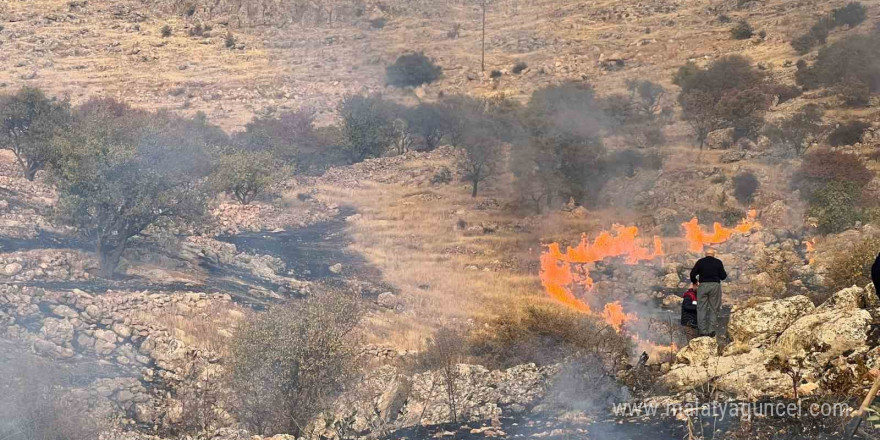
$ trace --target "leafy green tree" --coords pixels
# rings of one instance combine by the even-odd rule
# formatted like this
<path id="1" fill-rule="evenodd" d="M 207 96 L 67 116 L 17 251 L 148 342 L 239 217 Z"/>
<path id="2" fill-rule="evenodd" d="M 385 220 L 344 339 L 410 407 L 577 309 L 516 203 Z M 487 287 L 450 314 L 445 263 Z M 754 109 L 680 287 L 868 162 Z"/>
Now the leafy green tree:
<path id="1" fill-rule="evenodd" d="M 341 103 L 338 110 L 341 120 L 341 131 L 345 153 L 351 163 L 356 163 L 370 157 L 378 157 L 385 153 L 395 141 L 397 131 L 394 126 L 394 113 L 390 105 L 379 97 L 372 96 L 368 97 L 356 95 L 346 97 Z"/>
<path id="2" fill-rule="evenodd" d="M 547 206 L 551 206 L 554 200 L 573 198 L 581 204 L 590 204 L 594 202 L 605 181 L 605 176 L 601 169 L 600 163 L 605 151 L 600 131 L 604 124 L 604 110 L 601 103 L 596 99 L 595 92 L 589 84 L 578 82 L 569 82 L 535 91 L 524 111 L 524 117 L 529 148 L 514 148 L 514 154 L 524 153 L 533 159 L 531 167 L 538 169 L 543 181 L 537 184 L 547 190 L 544 199 Z M 528 186 L 525 182 L 521 182 L 520 188 Z M 525 179 L 530 174 L 522 174 Z"/>
<path id="3" fill-rule="evenodd" d="M 62 156 L 53 167 L 53 176 L 60 197 L 55 209 L 58 219 L 74 227 L 94 243 L 99 257 L 101 274 L 104 278 L 113 276 L 130 239 L 164 218 L 194 218 L 202 213 L 209 193 L 203 184 L 212 164 L 203 137 L 186 129 L 190 124 L 166 113 L 153 114 L 132 110 L 123 104 L 105 100 L 87 104 L 78 111 L 76 129 L 67 136 Z M 124 122 L 115 127 L 116 120 Z"/>
<path id="4" fill-rule="evenodd" d="M 811 89 L 822 87 L 830 87 L 842 95 L 852 105 L 863 105 L 868 103 L 871 95 L 880 92 L 880 67 L 875 61 L 880 55 L 880 33 L 875 33 L 871 35 L 853 35 L 832 44 L 820 50 L 813 66 L 808 66 L 806 62 L 799 62 L 796 77 L 798 83 L 806 88 Z"/>
<path id="5" fill-rule="evenodd" d="M 36 173 L 44 168 L 52 161 L 56 159 L 59 152 L 59 137 L 70 129 L 70 108 L 67 102 L 50 99 L 39 89 L 26 87 L 13 94 L 0 97 L 0 149 L 6 149 L 13 153 L 24 177 L 30 181 L 34 180 Z"/>
<path id="6" fill-rule="evenodd" d="M 272 153 L 264 151 L 242 151 L 238 150 L 222 154 L 217 161 L 214 172 L 211 177 L 212 184 L 217 192 L 224 192 L 232 196 L 242 205 L 246 205 L 252 202 L 255 197 L 263 193 L 274 184 L 278 183 L 288 173 L 288 168 L 278 165 Z"/>

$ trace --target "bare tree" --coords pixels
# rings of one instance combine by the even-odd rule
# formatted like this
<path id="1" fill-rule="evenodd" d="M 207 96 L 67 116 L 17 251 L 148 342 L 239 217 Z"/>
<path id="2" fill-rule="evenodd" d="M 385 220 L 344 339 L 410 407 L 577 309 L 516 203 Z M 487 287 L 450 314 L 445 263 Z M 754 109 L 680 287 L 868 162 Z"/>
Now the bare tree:
<path id="1" fill-rule="evenodd" d="M 459 366 L 464 360 L 466 343 L 464 335 L 460 331 L 449 328 L 442 328 L 435 334 L 422 354 L 420 360 L 424 369 L 436 369 L 441 376 L 452 423 L 457 422 L 459 413 L 458 400 L 458 382 L 461 376 Z"/>

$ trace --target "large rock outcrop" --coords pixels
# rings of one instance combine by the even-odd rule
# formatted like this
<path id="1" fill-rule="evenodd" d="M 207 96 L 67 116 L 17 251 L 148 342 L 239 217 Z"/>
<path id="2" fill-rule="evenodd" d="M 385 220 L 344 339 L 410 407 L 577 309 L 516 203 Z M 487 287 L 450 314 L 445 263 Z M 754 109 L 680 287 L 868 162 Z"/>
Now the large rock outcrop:
<path id="1" fill-rule="evenodd" d="M 714 338 L 696 338 L 678 353 L 675 362 L 661 380 L 669 389 L 682 391 L 695 389 L 709 384 L 718 389 L 746 399 L 781 396 L 793 392 L 791 377 L 766 366 L 770 360 L 776 358 L 802 365 L 804 380 L 819 384 L 821 378 L 830 374 L 840 374 L 855 370 L 854 365 L 869 361 L 868 329 L 873 321 L 871 312 L 863 308 L 877 303 L 872 290 L 853 287 L 838 292 L 818 307 L 814 307 L 808 298 L 799 296 L 776 300 L 760 300 L 734 310 L 730 318 L 729 333 L 734 341 L 718 356 Z M 809 391 L 818 389 L 813 385 Z"/>

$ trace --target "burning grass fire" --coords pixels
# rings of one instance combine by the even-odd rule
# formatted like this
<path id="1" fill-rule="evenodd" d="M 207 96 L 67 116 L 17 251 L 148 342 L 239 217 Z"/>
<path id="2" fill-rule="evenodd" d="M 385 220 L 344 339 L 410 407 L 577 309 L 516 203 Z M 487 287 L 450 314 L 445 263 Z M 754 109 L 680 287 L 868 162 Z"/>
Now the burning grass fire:
<path id="1" fill-rule="evenodd" d="M 639 318 L 636 313 L 627 313 L 620 301 L 605 303 L 601 312 L 594 312 L 589 302 L 578 295 L 590 295 L 596 284 L 590 274 L 590 264 L 618 257 L 624 264 L 633 265 L 659 260 L 666 255 L 662 239 L 655 235 L 650 246 L 639 239 L 639 229 L 634 226 L 613 225 L 612 230 L 600 232 L 591 243 L 584 233 L 579 243 L 563 252 L 560 243 L 550 243 L 540 258 L 540 277 L 546 292 L 553 300 L 580 312 L 601 317 L 610 326 L 620 333 L 628 323 L 636 322 Z M 704 232 L 696 217 L 682 225 L 688 252 L 702 252 L 705 246 L 721 244 L 738 234 L 745 234 L 760 228 L 755 210 L 751 210 L 745 219 L 732 229 L 715 222 L 712 232 Z M 640 348 L 651 353 L 676 350 L 675 345 L 663 346 L 634 335 L 634 340 Z"/>

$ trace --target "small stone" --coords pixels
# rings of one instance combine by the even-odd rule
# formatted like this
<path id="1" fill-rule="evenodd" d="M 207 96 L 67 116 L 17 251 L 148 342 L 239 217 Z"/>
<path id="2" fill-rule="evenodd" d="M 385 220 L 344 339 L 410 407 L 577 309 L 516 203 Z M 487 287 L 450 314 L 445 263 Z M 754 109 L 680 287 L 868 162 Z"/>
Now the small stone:
<path id="1" fill-rule="evenodd" d="M 335 274 L 339 274 L 343 271 L 343 267 L 341 263 L 337 263 L 335 264 L 330 266 L 329 268 L 330 272 L 334 273 Z"/>

